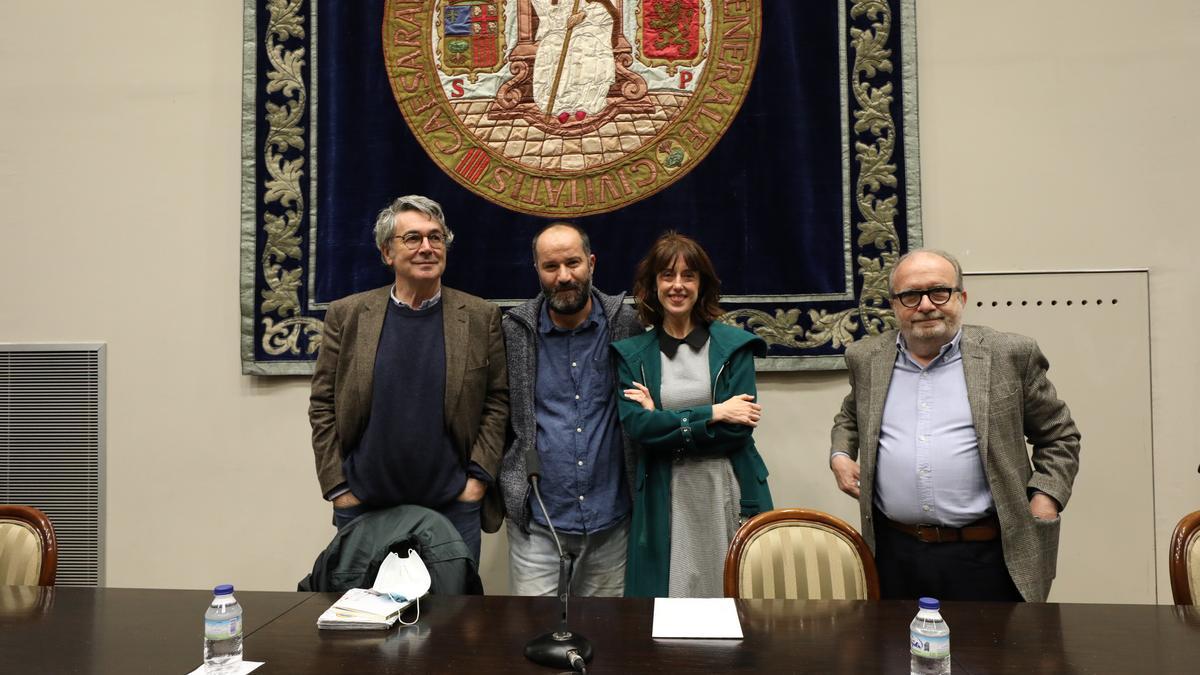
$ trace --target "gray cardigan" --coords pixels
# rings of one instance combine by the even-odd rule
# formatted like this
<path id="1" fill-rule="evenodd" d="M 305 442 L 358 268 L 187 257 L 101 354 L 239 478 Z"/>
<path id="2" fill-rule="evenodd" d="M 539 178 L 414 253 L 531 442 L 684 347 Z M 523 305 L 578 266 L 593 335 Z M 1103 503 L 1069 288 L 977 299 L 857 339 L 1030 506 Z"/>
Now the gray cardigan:
<path id="1" fill-rule="evenodd" d="M 540 295 L 506 312 L 502 320 L 509 377 L 510 412 L 508 440 L 502 460 L 498 484 L 503 498 L 507 517 L 527 532 L 530 515 L 526 454 L 536 443 L 535 390 L 537 375 L 537 348 L 536 329 L 544 298 Z M 612 342 L 645 332 L 632 308 L 623 304 L 624 293 L 612 297 L 595 290 L 608 324 L 608 341 Z M 633 475 L 636 464 L 636 445 L 622 432 L 625 464 L 623 472 L 633 494 Z M 616 391 L 617 382 L 614 376 L 614 395 L 620 395 Z"/>

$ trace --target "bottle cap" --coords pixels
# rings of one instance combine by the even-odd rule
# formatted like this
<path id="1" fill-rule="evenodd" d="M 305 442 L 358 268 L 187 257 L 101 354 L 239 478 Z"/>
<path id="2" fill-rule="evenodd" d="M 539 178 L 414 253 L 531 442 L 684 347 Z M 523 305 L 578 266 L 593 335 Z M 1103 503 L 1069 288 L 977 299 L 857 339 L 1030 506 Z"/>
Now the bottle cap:
<path id="1" fill-rule="evenodd" d="M 919 606 L 921 609 L 938 610 L 940 609 L 940 603 L 936 598 L 926 597 L 921 597 L 919 600 Z"/>
<path id="2" fill-rule="evenodd" d="M 213 590 L 214 595 L 218 596 L 227 595 L 231 595 L 234 591 L 234 586 L 229 584 L 217 585 Z"/>

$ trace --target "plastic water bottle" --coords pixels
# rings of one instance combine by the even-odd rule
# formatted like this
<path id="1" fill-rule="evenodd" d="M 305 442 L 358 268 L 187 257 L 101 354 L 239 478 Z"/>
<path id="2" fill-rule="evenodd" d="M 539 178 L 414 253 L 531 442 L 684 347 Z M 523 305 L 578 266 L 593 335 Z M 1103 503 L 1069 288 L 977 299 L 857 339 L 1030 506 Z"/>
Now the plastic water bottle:
<path id="1" fill-rule="evenodd" d="M 208 673 L 220 673 L 235 670 L 242 660 L 243 654 L 242 608 L 233 595 L 234 586 L 226 584 L 214 588 L 214 597 L 205 614 L 204 663 Z"/>
<path id="2" fill-rule="evenodd" d="M 922 596 L 919 600 L 919 611 L 910 625 L 910 675 L 948 675 L 951 671 L 951 666 L 949 628 L 940 614 L 940 602 L 936 599 Z"/>

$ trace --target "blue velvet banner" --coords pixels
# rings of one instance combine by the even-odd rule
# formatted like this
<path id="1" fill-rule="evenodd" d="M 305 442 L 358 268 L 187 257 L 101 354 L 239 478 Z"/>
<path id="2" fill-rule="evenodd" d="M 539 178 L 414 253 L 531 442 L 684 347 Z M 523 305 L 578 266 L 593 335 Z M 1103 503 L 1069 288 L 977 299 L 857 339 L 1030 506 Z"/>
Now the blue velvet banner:
<path id="1" fill-rule="evenodd" d="M 886 273 L 899 253 L 920 242 L 916 142 L 914 7 L 911 1 L 680 0 L 613 0 L 606 15 L 595 0 L 578 0 L 590 13 L 567 36 L 581 52 L 590 33 L 600 37 L 585 58 L 562 48 L 561 72 L 615 63 L 615 73 L 589 102 L 586 88 L 565 78 L 557 104 L 545 66 L 561 43 L 551 45 L 555 0 L 247 0 L 243 212 L 243 371 L 258 374 L 310 373 L 325 307 L 336 298 L 389 283 L 391 273 L 380 262 L 371 231 L 375 213 L 400 194 L 424 194 L 442 202 L 457 241 L 449 254 L 445 283 L 507 305 L 538 293 L 529 238 L 549 218 L 576 220 L 589 230 L 597 260 L 595 284 L 607 293 L 629 288 L 634 264 L 662 230 L 675 229 L 695 237 L 710 251 L 723 283 L 725 320 L 762 335 L 771 346 L 765 369 L 837 368 L 845 344 L 892 325 L 886 301 Z"/>

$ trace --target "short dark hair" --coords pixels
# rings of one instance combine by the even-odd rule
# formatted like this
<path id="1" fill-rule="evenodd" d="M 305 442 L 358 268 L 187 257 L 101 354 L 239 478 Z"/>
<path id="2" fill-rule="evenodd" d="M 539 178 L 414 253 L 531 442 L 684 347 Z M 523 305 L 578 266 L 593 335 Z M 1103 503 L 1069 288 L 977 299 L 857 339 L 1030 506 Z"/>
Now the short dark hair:
<path id="1" fill-rule="evenodd" d="M 565 221 L 554 221 L 546 224 L 539 229 L 532 238 L 531 244 L 533 260 L 536 266 L 537 262 L 537 244 L 540 236 L 548 230 L 557 227 L 565 227 L 573 230 L 577 232 L 582 242 L 583 251 L 585 256 L 591 256 L 590 238 L 584 228 L 576 223 Z"/>
<path id="2" fill-rule="evenodd" d="M 709 256 L 696 240 L 671 230 L 660 236 L 637 266 L 633 283 L 633 294 L 637 302 L 638 315 L 643 324 L 649 326 L 660 326 L 664 319 L 663 309 L 657 295 L 657 277 L 661 271 L 672 268 L 677 257 L 681 256 L 688 266 L 699 274 L 700 286 L 697 301 L 692 310 L 692 318 L 697 323 L 709 324 L 723 314 L 718 302 L 721 284 Z"/>

